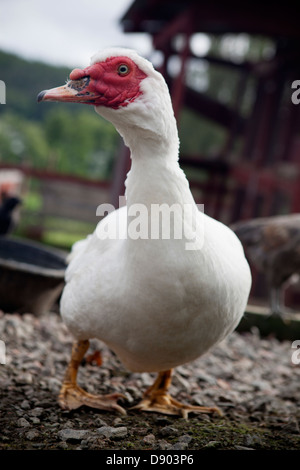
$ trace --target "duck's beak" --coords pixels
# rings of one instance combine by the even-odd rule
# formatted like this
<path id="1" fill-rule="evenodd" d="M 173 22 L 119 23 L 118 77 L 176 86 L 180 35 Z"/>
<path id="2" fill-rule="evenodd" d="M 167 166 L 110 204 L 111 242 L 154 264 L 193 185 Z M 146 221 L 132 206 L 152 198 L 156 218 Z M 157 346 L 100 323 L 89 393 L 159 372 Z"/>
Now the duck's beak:
<path id="1" fill-rule="evenodd" d="M 76 93 L 73 93 L 66 85 L 58 87 L 47 90 L 44 90 L 39 93 L 37 97 L 37 101 L 39 102 L 44 101 L 71 101 L 76 95 Z"/>
<path id="2" fill-rule="evenodd" d="M 97 96 L 92 89 L 90 85 L 91 80 L 90 76 L 86 76 L 75 80 L 69 80 L 66 85 L 42 91 L 38 94 L 37 99 L 38 102 L 45 101 L 53 101 L 72 102 L 76 102 L 88 104 L 95 104 L 95 100 Z"/>

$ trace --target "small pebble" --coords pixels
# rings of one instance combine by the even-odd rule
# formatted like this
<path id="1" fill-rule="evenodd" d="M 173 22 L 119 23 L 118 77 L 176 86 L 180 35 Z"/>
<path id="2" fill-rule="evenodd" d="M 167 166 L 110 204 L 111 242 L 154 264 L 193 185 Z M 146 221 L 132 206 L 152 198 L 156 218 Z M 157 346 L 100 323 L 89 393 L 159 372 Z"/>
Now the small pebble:
<path id="1" fill-rule="evenodd" d="M 188 448 L 188 443 L 180 441 L 178 441 L 178 442 L 173 445 L 172 445 L 171 449 L 174 450 L 184 450 Z"/>
<path id="2" fill-rule="evenodd" d="M 168 450 L 172 449 L 172 444 L 169 443 L 165 440 L 163 439 L 158 441 L 158 448 L 161 450 Z"/>
<path id="3" fill-rule="evenodd" d="M 27 419 L 23 418 L 21 418 L 17 420 L 17 425 L 20 427 L 30 427 L 30 424 Z"/>
<path id="4" fill-rule="evenodd" d="M 262 438 L 258 435 L 254 434 L 246 434 L 244 438 L 244 443 L 246 447 L 250 447 L 256 444 L 260 445 L 263 444 Z"/>
<path id="5" fill-rule="evenodd" d="M 154 435 L 153 434 L 149 434 L 147 435 L 142 439 L 145 444 L 152 445 L 155 443 L 156 439 Z"/>
<path id="6" fill-rule="evenodd" d="M 252 448 L 239 445 L 236 445 L 234 446 L 236 450 L 256 450 Z"/>
<path id="7" fill-rule="evenodd" d="M 191 443 L 189 442 L 191 442 L 193 438 L 190 435 L 186 434 L 181 436 L 180 435 L 179 441 L 182 442 L 189 444 Z"/>
<path id="8" fill-rule="evenodd" d="M 25 435 L 26 439 L 29 439 L 27 440 L 32 441 L 36 439 L 40 436 L 39 432 L 36 430 L 35 429 L 28 431 Z"/>
<path id="9" fill-rule="evenodd" d="M 94 422 L 93 425 L 94 423 L 95 427 L 107 426 L 107 424 L 102 418 L 98 417 L 97 417 Z"/>
<path id="10" fill-rule="evenodd" d="M 23 400 L 23 401 L 20 406 L 21 406 L 21 408 L 25 410 L 29 410 L 31 408 L 30 404 L 28 400 Z"/>
<path id="11" fill-rule="evenodd" d="M 60 381 L 54 377 L 49 377 L 47 381 L 47 386 L 50 392 L 51 391 L 53 393 L 57 393 L 61 389 L 61 385 L 62 385 L 61 381 Z"/>
<path id="12" fill-rule="evenodd" d="M 69 447 L 66 441 L 62 441 L 64 442 L 60 442 L 58 445 L 59 448 L 63 450 L 67 450 Z"/>
<path id="13" fill-rule="evenodd" d="M 118 417 L 114 419 L 113 424 L 115 426 L 116 426 L 122 423 L 122 419 L 119 417 Z"/>
<path id="14" fill-rule="evenodd" d="M 110 439 L 119 439 L 123 438 L 127 436 L 127 427 L 117 427 L 103 426 L 99 428 L 98 427 L 97 431 L 100 435 Z"/>
<path id="15" fill-rule="evenodd" d="M 37 407 L 33 409 L 29 412 L 29 415 L 35 417 L 39 417 L 44 413 L 44 409 L 41 407 Z"/>
<path id="16" fill-rule="evenodd" d="M 177 436 L 179 433 L 178 429 L 174 427 L 170 426 L 165 426 L 160 430 L 160 434 L 164 437 Z"/>
<path id="17" fill-rule="evenodd" d="M 32 384 L 33 380 L 32 375 L 29 373 L 24 373 L 19 375 L 18 375 L 15 379 L 16 384 L 21 385 Z"/>
<path id="18" fill-rule="evenodd" d="M 89 432 L 88 430 L 78 430 L 66 428 L 59 431 L 57 435 L 60 440 L 68 442 L 79 442 L 85 438 Z"/>
<path id="19" fill-rule="evenodd" d="M 221 445 L 222 444 L 221 441 L 213 440 L 209 441 L 204 447 L 203 445 L 203 449 L 208 449 L 219 448 Z"/>
<path id="20" fill-rule="evenodd" d="M 39 418 L 35 417 L 30 417 L 31 422 L 34 424 L 39 424 L 41 422 Z"/>

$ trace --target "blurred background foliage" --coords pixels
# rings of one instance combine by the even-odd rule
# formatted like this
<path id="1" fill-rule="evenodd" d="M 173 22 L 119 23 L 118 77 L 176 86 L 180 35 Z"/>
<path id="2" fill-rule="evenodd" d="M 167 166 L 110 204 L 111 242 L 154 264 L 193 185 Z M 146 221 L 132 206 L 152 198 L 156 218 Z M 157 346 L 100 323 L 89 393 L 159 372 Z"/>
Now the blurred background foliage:
<path id="1" fill-rule="evenodd" d="M 118 147 L 119 137 L 113 126 L 95 114 L 93 107 L 78 106 L 62 103 L 44 103 L 38 104 L 36 98 L 38 93 L 42 90 L 63 84 L 71 71 L 62 67 L 54 67 L 40 63 L 27 61 L 11 54 L 0 52 L 0 72 L 1 78 L 6 84 L 6 105 L 0 107 L 0 158 L 1 162 L 23 165 L 96 179 L 105 180 L 109 178 Z"/>

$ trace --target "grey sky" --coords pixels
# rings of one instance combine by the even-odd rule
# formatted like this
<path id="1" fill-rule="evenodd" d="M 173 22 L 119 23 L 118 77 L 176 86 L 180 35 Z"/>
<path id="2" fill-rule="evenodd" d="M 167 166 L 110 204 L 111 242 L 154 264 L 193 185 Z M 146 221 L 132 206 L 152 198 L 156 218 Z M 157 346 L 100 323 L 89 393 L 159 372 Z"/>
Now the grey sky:
<path id="1" fill-rule="evenodd" d="M 151 50 L 151 40 L 145 35 L 123 34 L 119 20 L 129 7 L 133 0 L 89 0 L 85 1 L 73 0 L 0 0 L 0 49 L 20 55 L 28 59 L 39 60 L 59 65 L 74 66 L 84 66 L 88 64 L 91 56 L 97 51 L 107 46 L 122 46 L 134 48 L 143 55 L 148 55 Z"/>

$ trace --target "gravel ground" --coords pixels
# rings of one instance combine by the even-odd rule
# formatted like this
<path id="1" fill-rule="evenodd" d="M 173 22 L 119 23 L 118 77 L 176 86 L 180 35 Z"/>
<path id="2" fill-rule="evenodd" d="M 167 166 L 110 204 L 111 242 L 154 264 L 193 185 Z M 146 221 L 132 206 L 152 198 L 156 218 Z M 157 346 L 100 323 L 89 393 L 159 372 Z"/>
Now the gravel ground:
<path id="1" fill-rule="evenodd" d="M 138 402 L 143 392 L 153 381 L 154 375 L 146 373 L 138 374 L 128 372 L 119 362 L 116 356 L 101 343 L 92 339 L 89 355 L 101 349 L 104 364 L 100 367 L 96 361 L 84 361 L 79 373 L 79 383 L 92 393 L 108 393 L 115 391 L 125 394 L 128 401 L 122 405 L 129 411 L 126 416 L 83 408 L 70 412 L 61 410 L 57 403 L 57 396 L 70 354 L 72 339 L 57 313 L 52 312 L 38 318 L 30 314 L 21 315 L 0 313 L 0 337 L 6 344 L 6 364 L 0 365 L 0 449 L 80 449 L 173 450 L 226 449 L 240 450 L 249 449 L 300 449 L 299 423 L 300 419 L 300 365 L 293 364 L 291 341 L 280 342 L 274 338 L 262 339 L 255 328 L 249 333 L 234 333 L 205 356 L 192 363 L 177 368 L 174 373 L 171 392 L 177 399 L 200 405 L 217 405 L 224 413 L 224 417 L 201 415 L 190 415 L 189 421 L 176 417 L 135 411 L 128 409 Z"/>

